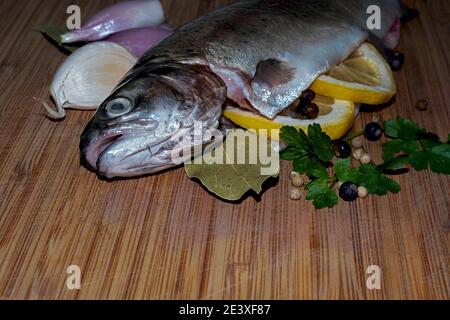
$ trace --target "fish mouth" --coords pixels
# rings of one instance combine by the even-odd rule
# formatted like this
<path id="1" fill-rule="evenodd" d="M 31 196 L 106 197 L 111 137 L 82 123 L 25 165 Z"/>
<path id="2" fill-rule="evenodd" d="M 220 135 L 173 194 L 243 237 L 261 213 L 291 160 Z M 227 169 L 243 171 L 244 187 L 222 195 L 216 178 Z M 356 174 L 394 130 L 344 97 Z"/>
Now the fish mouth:
<path id="1" fill-rule="evenodd" d="M 117 177 L 133 177 L 133 176 L 153 173 L 173 166 L 170 152 L 166 148 L 166 141 L 171 137 L 150 141 L 144 136 L 129 136 L 126 138 L 120 138 L 116 140 L 103 151 L 99 156 L 96 163 L 97 171 L 99 174 L 108 178 Z"/>
<path id="2" fill-rule="evenodd" d="M 170 155 L 170 149 L 168 153 L 167 150 L 170 137 L 171 136 L 157 139 L 152 139 L 145 135 L 128 134 L 124 132 L 119 133 L 110 131 L 100 133 L 98 132 L 92 133 L 82 138 L 80 146 L 82 158 L 82 163 L 100 175 L 108 178 L 119 177 L 129 177 L 156 172 L 173 166 Z"/>
<path id="3" fill-rule="evenodd" d="M 98 168 L 97 164 L 98 160 L 103 152 L 113 145 L 117 140 L 124 136 L 120 133 L 108 132 L 100 134 L 96 133 L 93 139 L 92 134 L 88 137 L 82 137 L 80 145 L 81 153 L 81 157 L 82 163 L 90 169 L 96 171 Z"/>

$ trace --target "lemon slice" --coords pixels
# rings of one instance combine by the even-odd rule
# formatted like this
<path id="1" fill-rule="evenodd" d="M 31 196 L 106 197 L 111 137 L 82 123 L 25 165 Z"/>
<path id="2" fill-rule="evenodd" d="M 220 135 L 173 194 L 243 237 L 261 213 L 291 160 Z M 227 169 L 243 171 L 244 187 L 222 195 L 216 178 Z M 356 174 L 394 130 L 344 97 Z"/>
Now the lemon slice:
<path id="1" fill-rule="evenodd" d="M 317 78 L 310 87 L 315 93 L 337 99 L 375 105 L 388 102 L 396 93 L 396 85 L 390 67 L 381 54 L 370 44 L 364 43 L 346 60 L 331 69 L 328 73 Z"/>
<path id="2" fill-rule="evenodd" d="M 260 115 L 244 109 L 235 107 L 227 107 L 224 111 L 224 116 L 236 124 L 247 129 L 254 129 L 257 131 L 261 129 L 267 129 L 271 139 L 279 140 L 278 131 L 275 135 L 271 135 L 270 129 L 280 129 L 284 126 L 293 126 L 306 132 L 308 125 L 315 123 L 319 123 L 323 131 L 329 135 L 332 140 L 338 139 L 345 135 L 352 126 L 355 115 L 355 103 L 348 101 L 330 99 L 326 97 L 316 96 L 313 102 L 317 104 L 320 110 L 318 118 L 312 119 L 299 119 L 286 115 L 279 115 L 271 120 Z"/>

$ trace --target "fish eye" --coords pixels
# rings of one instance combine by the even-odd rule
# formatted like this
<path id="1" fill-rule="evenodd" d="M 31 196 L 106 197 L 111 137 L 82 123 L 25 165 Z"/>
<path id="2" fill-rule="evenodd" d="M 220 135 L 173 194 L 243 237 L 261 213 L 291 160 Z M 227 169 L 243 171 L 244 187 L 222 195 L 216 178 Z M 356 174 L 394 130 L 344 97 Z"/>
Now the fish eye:
<path id="1" fill-rule="evenodd" d="M 108 102 L 105 108 L 106 111 L 108 115 L 112 117 L 116 117 L 124 114 L 130 111 L 132 107 L 131 101 L 125 98 L 117 98 Z"/>

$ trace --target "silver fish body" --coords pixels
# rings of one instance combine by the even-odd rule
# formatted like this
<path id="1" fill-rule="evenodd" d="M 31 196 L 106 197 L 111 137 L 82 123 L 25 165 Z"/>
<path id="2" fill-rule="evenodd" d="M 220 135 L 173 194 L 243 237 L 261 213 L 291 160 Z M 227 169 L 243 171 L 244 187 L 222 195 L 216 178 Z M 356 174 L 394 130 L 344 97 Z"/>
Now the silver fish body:
<path id="1" fill-rule="evenodd" d="M 174 57 L 186 58 L 191 63 L 206 63 L 226 82 L 230 98 L 242 105 L 248 102 L 264 116 L 273 118 L 299 96 L 319 75 L 324 73 L 350 55 L 367 37 L 366 22 L 369 16 L 366 9 L 373 4 L 381 8 L 381 29 L 371 31 L 382 39 L 399 14 L 399 4 L 397 0 L 265 0 L 252 0 L 238 3 L 200 18 L 182 28 L 147 54 L 144 60 L 151 60 L 156 56 L 168 55 Z M 273 59 L 283 62 L 286 67 L 279 70 L 279 75 L 275 72 L 257 74 L 258 67 Z M 273 84 L 267 84 L 266 78 L 275 78 L 285 75 L 288 71 L 292 72 L 291 78 Z"/>
<path id="2" fill-rule="evenodd" d="M 99 109 L 82 134 L 80 145 L 82 157 L 93 169 L 105 176 L 131 176 L 156 172 L 174 165 L 169 156 L 175 147 L 171 138 L 183 130 L 193 133 L 193 122 L 199 121 L 209 128 L 217 127 L 222 112 L 221 108 L 227 97 L 243 107 L 252 108 L 269 118 L 273 118 L 293 102 L 319 76 L 344 59 L 367 38 L 366 21 L 368 17 L 367 9 L 371 4 L 381 7 L 381 29 L 371 31 L 379 38 L 383 38 L 400 14 L 398 0 L 247 0 L 218 10 L 191 22 L 178 30 L 144 55 Z"/>

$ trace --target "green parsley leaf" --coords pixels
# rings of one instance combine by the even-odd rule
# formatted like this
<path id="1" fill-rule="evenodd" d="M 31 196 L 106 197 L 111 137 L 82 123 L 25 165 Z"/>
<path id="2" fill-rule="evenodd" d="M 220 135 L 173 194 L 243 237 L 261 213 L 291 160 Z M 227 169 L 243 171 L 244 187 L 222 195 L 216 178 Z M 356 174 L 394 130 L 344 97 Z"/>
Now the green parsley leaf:
<path id="1" fill-rule="evenodd" d="M 344 159 L 338 159 L 335 164 L 334 168 L 336 176 L 340 182 L 357 182 L 360 178 L 360 173 L 358 169 L 354 169 L 350 168 L 350 158 L 346 158 Z"/>
<path id="2" fill-rule="evenodd" d="M 402 145 L 402 150 L 405 154 L 409 154 L 414 152 L 420 149 L 420 143 L 417 141 L 412 140 L 410 141 L 404 141 Z"/>
<path id="3" fill-rule="evenodd" d="M 334 154 L 330 137 L 325 133 L 322 130 L 319 124 L 315 123 L 308 126 L 308 136 L 313 153 L 323 162 L 328 162 L 332 159 Z"/>
<path id="4" fill-rule="evenodd" d="M 293 160 L 293 170 L 297 172 L 301 174 L 307 173 L 306 172 L 310 166 L 310 160 L 307 156 L 299 158 Z"/>
<path id="5" fill-rule="evenodd" d="M 387 190 L 391 192 L 392 193 L 399 193 L 401 189 L 400 185 L 394 180 L 386 177 L 386 176 L 383 175 L 382 178 L 383 183 L 386 185 Z"/>
<path id="6" fill-rule="evenodd" d="M 306 172 L 308 176 L 313 177 L 321 178 L 325 178 L 328 179 L 328 173 L 326 168 L 318 159 L 312 158 L 310 160 L 310 165 Z"/>
<path id="7" fill-rule="evenodd" d="M 450 145 L 448 144 L 441 144 L 441 145 L 433 147 L 430 154 L 430 168 L 433 172 L 437 173 L 450 174 Z"/>
<path id="8" fill-rule="evenodd" d="M 441 145 L 433 147 L 432 150 L 433 153 L 440 155 L 448 159 L 450 159 L 450 145 L 448 144 L 441 144 Z"/>
<path id="9" fill-rule="evenodd" d="M 419 142 L 413 140 L 407 141 L 399 139 L 395 139 L 390 141 L 386 142 L 382 145 L 383 155 L 383 159 L 385 162 L 383 165 L 384 168 L 392 170 L 396 170 L 401 168 L 405 166 L 408 162 L 406 155 L 408 155 L 419 150 L 420 146 Z M 401 152 L 404 154 L 397 158 L 396 159 L 396 155 Z"/>
<path id="10" fill-rule="evenodd" d="M 379 195 L 386 195 L 388 192 L 397 193 L 400 191 L 400 187 L 397 182 L 385 176 L 375 165 L 371 164 L 364 164 L 359 167 L 360 175 L 357 184 L 366 187 L 369 193 Z"/>
<path id="11" fill-rule="evenodd" d="M 410 154 L 408 158 L 408 162 L 412 165 L 415 170 L 419 171 L 424 170 L 430 168 L 434 173 L 450 174 L 450 144 L 439 144 L 432 147 L 431 151 L 418 151 Z"/>
<path id="12" fill-rule="evenodd" d="M 386 135 L 392 138 L 399 138 L 405 140 L 417 140 L 420 134 L 424 134 L 425 130 L 418 127 L 417 123 L 414 122 L 408 119 L 403 118 L 399 116 L 394 120 L 389 120 L 384 122 L 384 131 Z"/>
<path id="13" fill-rule="evenodd" d="M 423 170 L 428 169 L 429 165 L 428 158 L 429 160 L 429 152 L 427 151 L 418 151 L 413 153 L 408 156 L 408 161 L 412 166 L 415 170 L 419 171 Z"/>
<path id="14" fill-rule="evenodd" d="M 294 171 L 298 172 L 298 173 L 302 174 L 306 173 L 309 177 L 315 177 L 319 178 L 322 177 L 328 178 L 328 174 L 326 168 L 318 159 L 313 156 L 305 156 L 305 157 L 294 159 L 293 164 Z"/>
<path id="15" fill-rule="evenodd" d="M 439 141 L 426 139 L 419 139 L 420 143 L 423 147 L 426 150 L 430 150 L 434 147 L 442 144 Z"/>
<path id="16" fill-rule="evenodd" d="M 398 170 L 407 164 L 411 164 L 414 169 L 419 171 L 430 168 L 434 172 L 439 173 L 450 174 L 450 158 L 447 145 L 441 143 L 438 135 L 427 131 L 421 128 L 413 121 L 399 117 L 394 120 L 385 121 L 385 134 L 394 139 L 383 144 L 383 160 L 386 162 L 380 166 L 384 169 Z"/>
<path id="17" fill-rule="evenodd" d="M 306 197 L 307 200 L 312 200 L 314 205 L 316 209 L 321 209 L 326 207 L 331 208 L 338 203 L 338 196 L 331 188 L 328 184 L 328 178 L 320 178 L 314 180 L 305 186 L 305 189 L 309 191 Z"/>
<path id="18" fill-rule="evenodd" d="M 295 171 L 301 174 L 306 173 L 308 176 L 318 178 L 328 178 L 326 163 L 330 161 L 334 154 L 332 149 L 331 140 L 322 130 L 319 124 L 313 124 L 308 127 L 308 137 L 304 132 L 293 127 L 282 127 L 280 135 L 281 139 L 288 143 L 288 147 L 280 153 L 282 159 L 293 161 L 293 166 Z"/>
<path id="19" fill-rule="evenodd" d="M 389 161 L 382 164 L 381 167 L 384 169 L 396 171 L 397 170 L 405 168 L 405 166 L 409 163 L 410 163 L 408 155 L 401 155 L 397 157 L 392 159 Z"/>
<path id="20" fill-rule="evenodd" d="M 390 161 L 394 159 L 396 154 L 402 151 L 403 143 L 404 141 L 399 139 L 395 139 L 390 141 L 386 142 L 382 145 L 383 155 L 383 160 L 386 162 Z"/>
<path id="21" fill-rule="evenodd" d="M 280 133 L 280 138 L 286 142 L 290 147 L 296 147 L 300 149 L 307 149 L 308 147 L 309 141 L 308 143 L 308 138 L 305 133 L 301 130 L 297 130 L 296 128 L 289 126 L 285 126 L 281 128 Z"/>
<path id="22" fill-rule="evenodd" d="M 307 151 L 304 149 L 296 147 L 287 147 L 287 148 L 281 151 L 280 154 L 281 159 L 286 160 L 290 160 L 290 161 L 303 157 L 307 155 Z"/>
<path id="23" fill-rule="evenodd" d="M 399 134 L 400 127 L 396 120 L 386 120 L 388 121 L 384 121 L 383 126 L 385 135 L 394 138 L 398 138 Z"/>

